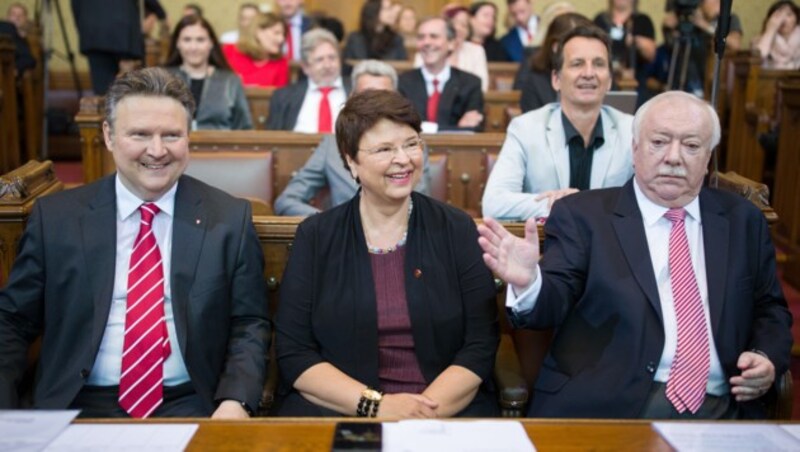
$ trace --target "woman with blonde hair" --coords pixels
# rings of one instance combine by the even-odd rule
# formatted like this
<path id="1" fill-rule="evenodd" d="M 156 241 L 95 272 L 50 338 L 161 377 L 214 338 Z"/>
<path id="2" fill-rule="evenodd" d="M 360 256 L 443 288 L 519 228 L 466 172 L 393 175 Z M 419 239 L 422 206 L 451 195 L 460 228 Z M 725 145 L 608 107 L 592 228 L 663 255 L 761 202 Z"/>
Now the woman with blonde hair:
<path id="1" fill-rule="evenodd" d="M 289 70 L 288 59 L 282 54 L 281 50 L 285 37 L 286 28 L 282 19 L 274 13 L 259 13 L 241 34 L 236 44 L 227 44 L 223 48 L 226 57 L 233 70 L 241 76 L 244 86 L 283 87 L 289 82 Z"/>

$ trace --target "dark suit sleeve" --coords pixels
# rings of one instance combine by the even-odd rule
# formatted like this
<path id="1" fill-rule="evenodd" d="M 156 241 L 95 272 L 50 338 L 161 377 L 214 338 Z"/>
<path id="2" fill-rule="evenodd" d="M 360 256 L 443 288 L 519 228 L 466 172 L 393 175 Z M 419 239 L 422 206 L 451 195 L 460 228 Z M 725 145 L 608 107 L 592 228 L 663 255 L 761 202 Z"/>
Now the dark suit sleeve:
<path id="1" fill-rule="evenodd" d="M 266 126 L 266 130 L 285 130 L 285 122 L 283 117 L 286 112 L 285 104 L 287 96 L 286 87 L 278 90 L 274 93 L 270 103 L 269 113 Z"/>
<path id="2" fill-rule="evenodd" d="M 753 288 L 755 297 L 754 302 L 752 336 L 748 347 L 764 352 L 769 358 L 775 367 L 776 373 L 776 379 L 788 370 L 793 339 L 791 334 L 792 316 L 788 309 L 777 275 L 774 248 L 766 221 L 761 212 L 756 212 L 758 217 L 753 220 L 759 222 L 758 247 L 758 266 Z"/>
<path id="3" fill-rule="evenodd" d="M 280 301 L 276 317 L 276 356 L 282 377 L 291 387 L 303 372 L 315 365 L 325 361 L 320 353 L 320 347 L 314 336 L 312 324 L 312 307 L 314 287 L 314 238 L 307 222 L 303 222 L 298 228 L 281 284 Z"/>
<path id="4" fill-rule="evenodd" d="M 458 75 L 460 79 L 457 93 L 456 94 L 459 108 L 455 109 L 455 104 L 450 106 L 451 110 L 448 117 L 449 124 L 439 124 L 439 131 L 456 130 L 463 130 L 479 132 L 484 131 L 485 119 L 476 127 L 458 127 L 458 123 L 463 115 L 470 111 L 475 110 L 484 115 L 484 99 L 480 79 L 472 74 L 462 73 Z M 439 111 L 441 112 L 441 106 Z"/>
<path id="5" fill-rule="evenodd" d="M 18 408 L 18 388 L 25 370 L 29 344 L 42 332 L 44 277 L 44 256 L 42 226 L 40 206 L 38 202 L 34 207 L 19 246 L 18 254 L 10 274 L 8 284 L 0 293 L 0 409 Z"/>
<path id="6" fill-rule="evenodd" d="M 241 230 L 238 254 L 231 290 L 231 324 L 228 342 L 228 352 L 215 395 L 215 400 L 233 399 L 246 403 L 249 408 L 254 410 L 258 407 L 266 378 L 270 333 L 267 304 L 262 251 L 252 221 L 250 206 L 246 204 L 241 217 Z"/>
<path id="7" fill-rule="evenodd" d="M 490 378 L 494 367 L 496 350 L 499 342 L 496 291 L 492 275 L 482 259 L 482 252 L 478 244 L 478 233 L 473 220 L 467 218 L 459 222 L 457 231 L 452 240 L 456 255 L 463 308 L 465 334 L 462 348 L 458 351 L 452 364 L 464 367 L 475 373 L 484 381 Z"/>

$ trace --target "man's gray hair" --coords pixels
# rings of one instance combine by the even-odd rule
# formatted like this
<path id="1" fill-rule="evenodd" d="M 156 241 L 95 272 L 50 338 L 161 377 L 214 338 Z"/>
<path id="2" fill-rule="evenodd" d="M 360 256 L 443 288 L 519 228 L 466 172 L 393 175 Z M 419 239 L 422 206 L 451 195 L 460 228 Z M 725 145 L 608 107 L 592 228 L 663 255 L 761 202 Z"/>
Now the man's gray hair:
<path id="1" fill-rule="evenodd" d="M 397 90 L 398 82 L 398 77 L 394 68 L 388 64 L 382 61 L 371 59 L 363 60 L 356 65 L 352 70 L 351 77 L 354 87 L 357 83 L 358 77 L 362 75 L 368 75 L 377 77 L 382 76 L 387 77 L 391 80 L 393 89 Z"/>
<path id="2" fill-rule="evenodd" d="M 184 81 L 162 68 L 156 67 L 151 67 L 127 72 L 112 83 L 105 97 L 105 120 L 113 132 L 116 115 L 116 109 L 120 101 L 127 97 L 134 96 L 159 97 L 166 97 L 174 99 L 182 105 L 186 111 L 189 129 L 195 109 L 195 101 L 188 86 Z"/>
<path id="3" fill-rule="evenodd" d="M 301 57 L 303 62 L 307 64 L 309 63 L 309 55 L 320 45 L 326 42 L 331 44 L 339 54 L 339 43 L 335 36 L 328 30 L 321 28 L 315 28 L 303 34 L 301 41 Z"/>
<path id="4" fill-rule="evenodd" d="M 721 138 L 721 127 L 719 117 L 714 108 L 707 102 L 691 94 L 681 91 L 667 91 L 652 98 L 639 107 L 634 117 L 632 130 L 634 143 L 639 143 L 642 122 L 646 116 L 650 108 L 657 103 L 674 98 L 676 100 L 687 102 L 692 102 L 700 106 L 704 107 L 707 112 L 712 129 L 711 141 L 709 151 L 713 150 L 719 143 Z"/>

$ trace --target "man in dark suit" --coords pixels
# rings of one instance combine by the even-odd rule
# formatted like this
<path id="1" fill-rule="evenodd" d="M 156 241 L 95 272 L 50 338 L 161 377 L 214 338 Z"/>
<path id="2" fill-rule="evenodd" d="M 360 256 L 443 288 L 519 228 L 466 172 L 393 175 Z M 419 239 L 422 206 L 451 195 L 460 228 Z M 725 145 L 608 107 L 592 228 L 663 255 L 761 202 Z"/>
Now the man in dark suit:
<path id="1" fill-rule="evenodd" d="M 542 365 L 529 414 L 536 417 L 691 418 L 761 417 L 776 376 L 788 370 L 792 339 L 790 328 L 792 321 L 776 274 L 774 248 L 764 216 L 754 205 L 740 196 L 702 186 L 713 147 L 719 142 L 720 124 L 713 107 L 684 92 L 667 92 L 654 98 L 638 109 L 633 128 L 634 178 L 622 187 L 581 192 L 556 202 L 545 226 L 545 253 L 540 264 L 535 221 L 527 221 L 524 239 L 512 236 L 491 218 L 479 227 L 486 264 L 510 284 L 507 307 L 515 325 L 530 328 L 555 328 L 554 341 Z"/>
<path id="2" fill-rule="evenodd" d="M 301 61 L 301 53 L 300 44 L 303 36 L 306 32 L 310 31 L 313 25 L 313 20 L 302 12 L 303 0 L 277 0 L 275 2 L 281 16 L 286 24 L 286 39 L 283 45 L 283 52 L 287 55 L 290 60 Z"/>
<path id="3" fill-rule="evenodd" d="M 513 20 L 513 25 L 501 39 L 500 41 L 511 61 L 520 62 L 525 61 L 526 51 L 533 43 L 538 32 L 539 17 L 533 14 L 533 8 L 530 0 L 507 0 L 507 6 L 509 14 Z"/>
<path id="4" fill-rule="evenodd" d="M 421 21 L 417 28 L 417 49 L 423 63 L 421 68 L 400 75 L 398 90 L 411 101 L 423 119 L 423 132 L 432 132 L 450 130 L 466 130 L 481 131 L 483 127 L 483 119 L 484 101 L 480 78 L 451 66 L 448 61 L 455 42 L 455 30 L 444 18 L 432 17 Z"/>
<path id="5" fill-rule="evenodd" d="M 183 174 L 188 162 L 188 133 L 194 107 L 192 94 L 183 82 L 158 67 L 128 73 L 113 83 L 106 97 L 105 141 L 113 156 L 118 172 L 94 183 L 43 198 L 34 206 L 6 287 L 0 293 L 0 409 L 18 407 L 17 389 L 24 371 L 29 344 L 40 335 L 42 339 L 32 406 L 44 409 L 80 409 L 85 417 L 212 416 L 216 418 L 243 418 L 258 407 L 265 378 L 270 326 L 267 316 L 262 254 L 252 223 L 250 205 Z"/>
<path id="6" fill-rule="evenodd" d="M 331 133 L 340 108 L 344 103 L 350 91 L 350 82 L 341 77 L 341 62 L 338 42 L 333 34 L 327 30 L 316 28 L 304 34 L 302 40 L 302 68 L 307 78 L 276 91 L 271 98 L 269 115 L 266 130 L 286 130 L 307 133 Z"/>

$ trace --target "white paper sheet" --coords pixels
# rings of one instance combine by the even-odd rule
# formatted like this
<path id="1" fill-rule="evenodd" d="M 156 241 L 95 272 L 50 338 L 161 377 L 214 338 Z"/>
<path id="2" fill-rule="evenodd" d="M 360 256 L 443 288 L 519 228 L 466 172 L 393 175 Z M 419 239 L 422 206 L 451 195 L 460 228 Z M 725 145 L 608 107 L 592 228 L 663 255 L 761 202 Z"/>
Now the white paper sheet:
<path id="1" fill-rule="evenodd" d="M 181 451 L 185 449 L 198 427 L 198 424 L 78 424 L 70 426 L 44 450 L 51 451 L 109 451 L 122 452 L 156 451 L 160 452 L 175 451 Z"/>
<path id="2" fill-rule="evenodd" d="M 800 441 L 775 424 L 714 423 L 700 422 L 655 422 L 653 427 L 671 446 L 680 451 L 736 452 L 741 451 L 767 451 L 771 452 L 792 451 L 800 451 Z"/>
<path id="3" fill-rule="evenodd" d="M 535 449 L 521 423 L 514 421 L 449 421 L 410 420 L 391 423 L 382 423 L 382 452 L 439 452 L 444 451 L 479 452 L 533 452 Z"/>
<path id="4" fill-rule="evenodd" d="M 40 451 L 63 431 L 77 415 L 79 411 L 75 410 L 45 411 L 41 410 L 0 410 L 0 451 L 13 451 L 17 452 Z"/>
<path id="5" fill-rule="evenodd" d="M 785 425 L 781 424 L 780 427 L 799 440 L 800 440 L 800 424 L 789 424 Z"/>

